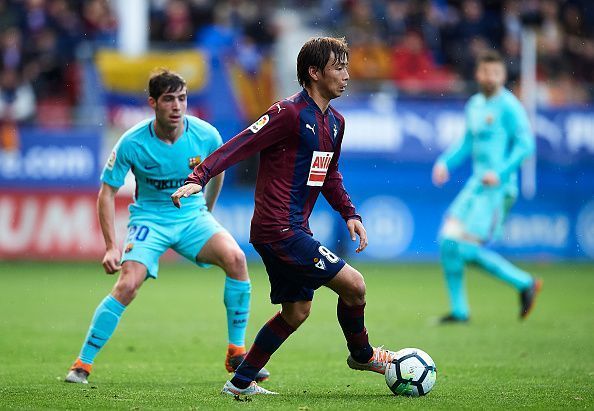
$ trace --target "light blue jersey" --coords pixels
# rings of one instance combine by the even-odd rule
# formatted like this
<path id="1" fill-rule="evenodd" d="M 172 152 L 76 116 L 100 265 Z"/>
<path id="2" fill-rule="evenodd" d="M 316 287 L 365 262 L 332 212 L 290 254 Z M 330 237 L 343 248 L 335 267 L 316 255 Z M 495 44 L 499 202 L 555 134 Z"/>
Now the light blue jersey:
<path id="1" fill-rule="evenodd" d="M 526 113 L 518 99 L 508 90 L 502 89 L 489 99 L 480 93 L 471 97 L 465 108 L 466 128 L 464 136 L 439 157 L 437 161 L 451 170 L 459 165 L 470 156 L 472 160 L 472 175 L 447 211 L 447 216 L 455 218 L 462 224 L 461 232 L 444 226 L 440 235 L 440 246 L 441 262 L 445 276 L 450 300 L 451 312 L 443 321 L 467 321 L 469 317 L 469 307 L 464 282 L 464 266 L 468 263 L 477 264 L 495 277 L 514 287 L 520 294 L 534 286 L 534 281 L 530 274 L 513 265 L 495 252 L 486 248 L 483 244 L 498 237 L 501 233 L 506 214 L 517 195 L 517 171 L 524 159 L 534 152 L 534 140 Z M 498 174 L 500 184 L 494 187 L 483 185 L 482 179 L 487 170 Z"/>
<path id="2" fill-rule="evenodd" d="M 170 196 L 177 188 L 183 185 L 188 175 L 194 167 L 222 144 L 221 136 L 215 128 L 206 122 L 192 116 L 186 116 L 184 120 L 184 132 L 174 144 L 167 144 L 157 137 L 154 128 L 154 119 L 145 120 L 128 130 L 120 139 L 114 148 L 102 173 L 101 181 L 111 186 L 118 188 L 123 185 L 126 174 L 131 170 L 136 180 L 136 190 L 133 203 L 129 206 L 130 216 L 122 261 L 135 261 L 144 264 L 150 277 L 157 278 L 160 257 L 168 248 L 172 248 L 181 255 L 200 266 L 209 266 L 196 261 L 196 257 L 209 239 L 216 233 L 224 230 L 207 209 L 202 192 L 184 199 L 183 207 L 179 209 L 173 206 Z"/>
<path id="3" fill-rule="evenodd" d="M 503 89 L 492 98 L 486 98 L 484 94 L 478 93 L 471 97 L 467 103 L 465 109 L 466 130 L 464 136 L 439 157 L 438 162 L 445 164 L 450 171 L 460 165 L 467 157 L 472 156 L 473 173 L 468 183 L 473 185 L 480 181 L 486 171 L 492 170 L 498 173 L 501 183 L 501 187 L 511 193 L 517 193 L 517 171 L 524 159 L 534 152 L 534 139 L 526 112 L 524 108 L 519 101 L 510 91 Z"/>
<path id="4" fill-rule="evenodd" d="M 200 119 L 187 115 L 184 120 L 184 132 L 174 144 L 167 144 L 157 137 L 154 128 L 154 119 L 149 119 L 141 122 L 124 133 L 114 148 L 103 170 L 101 181 L 118 189 L 124 184 L 124 178 L 130 169 L 136 178 L 136 190 L 133 203 L 130 207 L 131 219 L 143 218 L 149 216 L 163 223 L 184 220 L 196 215 L 197 211 L 205 206 L 205 200 L 202 192 L 185 199 L 182 209 L 175 208 L 172 204 L 170 196 L 176 189 L 183 185 L 188 175 L 197 164 L 222 145 L 222 139 L 215 127 Z"/>
<path id="5" fill-rule="evenodd" d="M 484 240 L 499 234 L 506 212 L 506 200 L 517 198 L 517 171 L 524 159 L 534 152 L 534 140 L 526 112 L 517 98 L 509 90 L 501 89 L 498 93 L 490 98 L 481 93 L 476 94 L 470 98 L 465 108 L 466 130 L 463 138 L 454 144 L 439 157 L 437 162 L 443 164 L 450 170 L 456 168 L 468 157 L 472 158 L 472 175 L 449 209 L 448 214 L 458 218 L 465 224 L 466 231 Z M 500 185 L 496 187 L 487 187 L 482 184 L 481 180 L 485 172 L 490 170 L 496 172 L 500 180 Z"/>

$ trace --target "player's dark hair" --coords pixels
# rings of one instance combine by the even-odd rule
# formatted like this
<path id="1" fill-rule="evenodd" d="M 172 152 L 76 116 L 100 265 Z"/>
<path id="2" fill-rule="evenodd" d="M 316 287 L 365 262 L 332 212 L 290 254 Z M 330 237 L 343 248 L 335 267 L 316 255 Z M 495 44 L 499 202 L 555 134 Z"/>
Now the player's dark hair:
<path id="1" fill-rule="evenodd" d="M 157 100 L 162 95 L 166 93 L 179 91 L 186 86 L 186 81 L 178 74 L 167 69 L 159 69 L 150 74 L 148 88 L 149 96 Z"/>
<path id="2" fill-rule="evenodd" d="M 489 50 L 482 52 L 478 57 L 476 63 L 477 68 L 479 64 L 484 63 L 497 63 L 504 64 L 504 60 L 501 54 L 495 50 Z"/>
<path id="3" fill-rule="evenodd" d="M 304 87 L 311 83 L 311 78 L 308 71 L 311 66 L 315 67 L 320 70 L 323 71 L 330 58 L 331 53 L 334 52 L 335 59 L 332 63 L 343 62 L 347 62 L 349 54 L 348 46 L 344 37 L 340 38 L 326 37 L 318 37 L 309 39 L 302 47 L 297 58 L 297 78 L 300 85 Z"/>

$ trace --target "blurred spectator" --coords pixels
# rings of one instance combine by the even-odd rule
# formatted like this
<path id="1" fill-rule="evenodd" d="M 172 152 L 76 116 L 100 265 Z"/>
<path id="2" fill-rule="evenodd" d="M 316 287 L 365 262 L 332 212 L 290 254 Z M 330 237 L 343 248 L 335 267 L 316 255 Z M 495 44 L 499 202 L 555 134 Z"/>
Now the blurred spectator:
<path id="1" fill-rule="evenodd" d="M 370 2 L 365 0 L 355 1 L 349 4 L 349 13 L 343 19 L 341 26 L 341 36 L 345 36 L 348 40 L 350 44 L 354 46 L 371 43 L 381 38 L 379 31 L 380 27 L 377 23 L 377 19 L 375 16 Z"/>
<path id="2" fill-rule="evenodd" d="M 503 2 L 502 13 L 502 21 L 504 28 L 505 34 L 510 37 L 519 41 L 521 37 L 522 28 L 522 24 L 520 18 L 521 13 L 520 0 L 507 0 Z"/>
<path id="3" fill-rule="evenodd" d="M 3 32 L 0 37 L 0 51 L 2 55 L 2 62 L 1 60 L 2 67 L 6 68 L 19 69 L 23 64 L 23 57 L 22 34 L 16 27 L 10 27 Z"/>
<path id="4" fill-rule="evenodd" d="M 399 0 L 391 1 L 386 5 L 384 12 L 384 20 L 383 22 L 385 26 L 383 29 L 385 33 L 384 39 L 390 44 L 396 44 L 404 35 L 406 33 L 407 27 L 406 21 L 408 13 L 408 2 Z"/>
<path id="5" fill-rule="evenodd" d="M 407 33 L 399 44 L 394 48 L 393 55 L 393 68 L 392 77 L 395 81 L 400 89 L 409 93 L 433 92 L 443 90 L 450 90 L 454 88 L 454 84 L 455 78 L 452 74 L 436 65 L 430 52 L 425 46 L 421 34 L 412 30 Z"/>
<path id="6" fill-rule="evenodd" d="M 166 6 L 164 20 L 162 27 L 161 37 L 167 42 L 186 43 L 192 42 L 194 33 L 194 27 L 192 22 L 192 18 L 190 6 L 186 1 L 180 0 L 170 0 Z"/>
<path id="7" fill-rule="evenodd" d="M 565 32 L 565 58 L 570 61 L 574 62 L 572 69 L 574 75 L 578 78 L 585 79 L 591 82 L 594 81 L 594 77 L 591 66 L 594 61 L 594 42 L 590 32 L 589 34 L 584 22 L 583 14 L 577 4 L 569 3 L 563 8 L 561 23 Z"/>
<path id="8" fill-rule="evenodd" d="M 508 34 L 505 37 L 503 41 L 503 50 L 502 50 L 507 70 L 507 74 L 508 84 L 510 89 L 515 89 L 520 79 L 521 69 L 521 44 L 520 39 Z"/>
<path id="9" fill-rule="evenodd" d="M 32 86 L 23 80 L 18 71 L 12 68 L 5 68 L 0 73 L 0 121 L 5 122 L 9 122 L 14 121 L 18 123 L 23 123 L 33 119 L 35 112 L 35 97 Z"/>
<path id="10" fill-rule="evenodd" d="M 115 41 L 117 28 L 117 21 L 107 0 L 84 0 L 82 7 L 82 31 L 83 36 L 90 40 L 101 43 L 111 45 L 115 45 Z"/>
<path id="11" fill-rule="evenodd" d="M 563 33 L 559 18 L 560 17 L 558 1 L 552 0 L 543 0 L 540 5 L 540 9 L 543 20 L 541 27 L 538 31 L 537 42 L 538 60 L 540 64 L 539 77 L 554 81 L 558 76 L 561 71 L 568 67 L 563 60 L 562 45 Z"/>
<path id="12" fill-rule="evenodd" d="M 13 68 L 5 68 L 0 73 L 0 150 L 12 150 L 18 148 L 19 141 L 18 130 L 18 124 L 24 123 L 33 118 L 35 111 L 35 98 L 32 87 L 28 84 L 22 81 L 17 70 Z"/>

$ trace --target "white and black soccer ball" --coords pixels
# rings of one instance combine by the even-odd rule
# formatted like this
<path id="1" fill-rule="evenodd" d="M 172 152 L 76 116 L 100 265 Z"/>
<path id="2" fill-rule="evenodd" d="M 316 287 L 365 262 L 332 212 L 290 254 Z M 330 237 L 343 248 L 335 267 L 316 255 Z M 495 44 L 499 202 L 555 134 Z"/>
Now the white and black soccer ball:
<path id="1" fill-rule="evenodd" d="M 385 374 L 385 379 L 388 386 L 395 395 L 413 396 L 414 397 L 425 395 L 430 392 L 434 385 L 436 380 L 436 367 L 434 362 L 430 356 L 425 352 L 416 348 L 405 348 L 396 352 L 395 359 L 386 367 Z"/>

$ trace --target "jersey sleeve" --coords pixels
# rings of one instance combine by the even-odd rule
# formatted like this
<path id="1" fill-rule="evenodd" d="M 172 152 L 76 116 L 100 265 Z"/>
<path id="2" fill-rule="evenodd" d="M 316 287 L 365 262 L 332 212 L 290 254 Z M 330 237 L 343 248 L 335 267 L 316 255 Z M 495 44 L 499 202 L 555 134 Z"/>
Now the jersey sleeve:
<path id="1" fill-rule="evenodd" d="M 322 193 L 323 195 L 334 210 L 338 211 L 344 220 L 355 219 L 362 221 L 361 216 L 357 214 L 354 206 L 344 186 L 342 174 L 339 172 L 338 165 L 341 149 L 341 145 L 344 132 L 344 122 L 338 140 L 339 143 L 328 169 L 325 181 L 322 187 Z"/>
<path id="2" fill-rule="evenodd" d="M 124 185 L 125 177 L 132 165 L 131 160 L 131 154 L 128 141 L 122 137 L 114 147 L 105 165 L 101 175 L 101 181 L 113 187 L 118 188 Z"/>
<path id="3" fill-rule="evenodd" d="M 188 177 L 185 184 L 196 183 L 204 187 L 211 178 L 221 173 L 231 166 L 270 146 L 283 140 L 292 134 L 296 126 L 296 117 L 290 107 L 278 109 L 276 103 L 262 116 L 256 122 L 221 146 L 206 158 L 202 163 L 198 165 Z"/>
<path id="4" fill-rule="evenodd" d="M 527 114 L 524 108 L 519 101 L 516 101 L 508 107 L 505 113 L 505 123 L 506 131 L 511 141 L 511 145 L 510 150 L 505 160 L 497 170 L 501 179 L 505 180 L 514 172 L 519 168 L 523 161 L 533 153 L 535 149 L 535 140 L 532 132 Z"/>
<path id="5" fill-rule="evenodd" d="M 472 136 L 467 124 L 463 137 L 455 142 L 439 156 L 436 163 L 445 165 L 448 170 L 451 170 L 457 167 L 470 156 L 472 148 Z M 468 111 L 466 108 L 466 122 L 468 125 Z"/>

